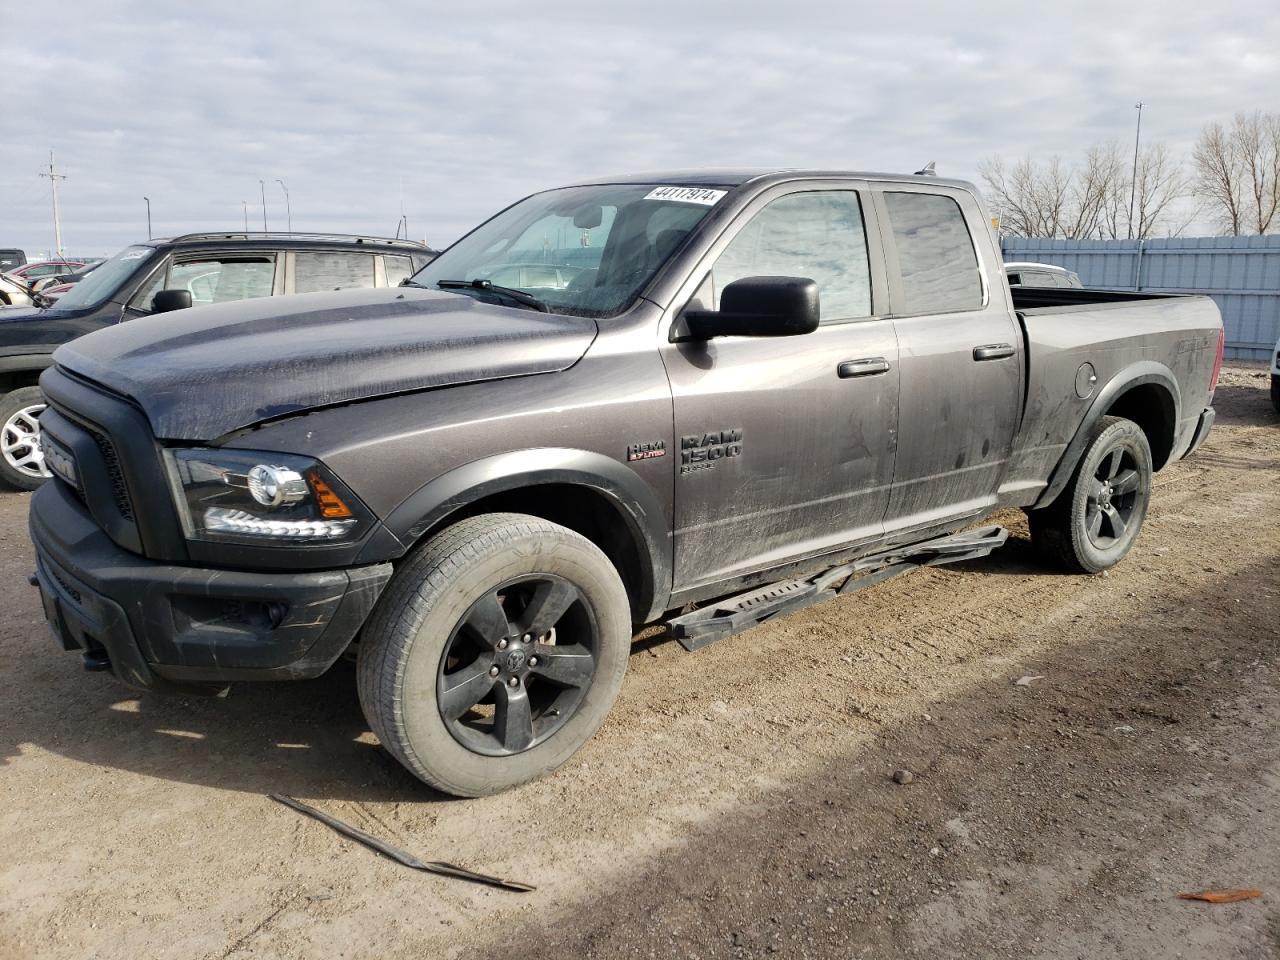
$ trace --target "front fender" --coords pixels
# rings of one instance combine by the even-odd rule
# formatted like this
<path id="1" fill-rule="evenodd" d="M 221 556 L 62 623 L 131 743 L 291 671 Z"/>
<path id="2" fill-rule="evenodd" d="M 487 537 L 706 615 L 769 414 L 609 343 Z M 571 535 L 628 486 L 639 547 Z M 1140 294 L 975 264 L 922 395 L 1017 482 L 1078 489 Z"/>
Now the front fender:
<path id="1" fill-rule="evenodd" d="M 671 591 L 672 552 L 669 525 L 656 495 L 647 484 L 623 464 L 600 453 L 568 448 L 533 448 L 507 452 L 467 463 L 430 480 L 395 507 L 384 520 L 385 527 L 407 546 L 414 543 L 443 520 L 487 496 L 544 484 L 578 485 L 596 491 L 610 500 L 624 519 L 641 556 L 642 595 L 640 606 L 648 610 L 647 620 L 661 613 Z"/>

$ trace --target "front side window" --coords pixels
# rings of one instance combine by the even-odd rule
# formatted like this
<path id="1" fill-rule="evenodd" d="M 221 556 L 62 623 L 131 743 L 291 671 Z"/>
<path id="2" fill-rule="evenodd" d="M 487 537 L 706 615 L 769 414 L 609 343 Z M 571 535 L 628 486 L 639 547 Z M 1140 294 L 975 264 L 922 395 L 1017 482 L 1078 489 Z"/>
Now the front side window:
<path id="1" fill-rule="evenodd" d="M 485 223 L 427 264 L 413 279 L 414 284 L 433 289 L 443 281 L 446 289 L 497 303 L 515 305 L 521 301 L 479 288 L 456 289 L 455 282 L 487 281 L 493 286 L 517 290 L 542 303 L 549 311 L 595 317 L 613 316 L 632 304 L 649 281 L 728 191 L 719 188 L 624 184 L 574 187 L 549 191 L 526 198 Z"/>
<path id="2" fill-rule="evenodd" d="M 788 195 L 770 203 L 745 225 L 716 260 L 712 273 L 714 306 L 718 310 L 720 293 L 732 281 L 752 276 L 781 276 L 813 279 L 818 285 L 821 322 L 868 317 L 872 313 L 868 251 L 860 200 L 855 191 L 820 191 Z"/>
<path id="3" fill-rule="evenodd" d="M 904 301 L 898 311 L 905 315 L 956 312 L 980 309 L 983 304 L 983 293 L 976 252 L 961 209 L 953 198 L 932 194 L 888 192 L 885 196 L 898 258 Z M 1024 270 L 1021 279 L 1024 286 L 1033 285 Z"/>
<path id="4" fill-rule="evenodd" d="M 368 254 L 324 251 L 298 251 L 295 255 L 294 278 L 294 293 L 304 293 L 359 288 L 371 288 L 375 286 L 375 272 L 373 256 Z"/>

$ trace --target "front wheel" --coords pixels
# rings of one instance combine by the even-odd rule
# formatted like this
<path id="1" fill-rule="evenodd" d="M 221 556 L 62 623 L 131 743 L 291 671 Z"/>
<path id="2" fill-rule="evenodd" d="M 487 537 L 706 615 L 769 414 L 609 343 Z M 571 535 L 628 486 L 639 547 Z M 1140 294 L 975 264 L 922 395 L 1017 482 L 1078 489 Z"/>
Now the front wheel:
<path id="1" fill-rule="evenodd" d="M 1031 538 L 1037 549 L 1054 563 L 1074 572 L 1097 573 L 1117 564 L 1130 550 L 1145 519 L 1150 499 L 1153 470 L 1149 444 L 1143 430 L 1130 420 L 1108 415 L 1092 427 L 1086 446 L 1070 482 L 1050 507 L 1028 511 Z"/>
<path id="2" fill-rule="evenodd" d="M 631 635 L 628 597 L 616 569 L 596 546 L 571 530 L 529 515 L 489 514 L 463 520 L 427 541 L 397 572 L 362 635 L 357 666 L 360 701 L 372 729 L 389 752 L 424 782 L 449 794 L 471 797 L 496 793 L 544 775 L 559 767 L 597 731 L 618 694 L 627 665 Z"/>
<path id="3" fill-rule="evenodd" d="M 32 386 L 18 389 L 0 397 L 0 479 L 19 490 L 34 490 L 50 477 L 39 442 L 40 431 L 38 419 L 46 404 L 39 386 Z"/>

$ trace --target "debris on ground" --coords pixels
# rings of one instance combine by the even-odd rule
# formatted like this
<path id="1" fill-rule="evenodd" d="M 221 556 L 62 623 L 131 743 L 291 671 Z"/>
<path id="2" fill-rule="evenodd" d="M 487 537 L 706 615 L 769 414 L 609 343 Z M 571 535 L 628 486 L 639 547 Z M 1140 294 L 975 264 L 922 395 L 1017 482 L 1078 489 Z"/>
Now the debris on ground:
<path id="1" fill-rule="evenodd" d="M 906 769 L 899 769 L 893 773 L 892 778 L 896 784 L 904 785 L 912 783 L 914 779 L 912 772 Z"/>
<path id="2" fill-rule="evenodd" d="M 373 850 L 410 868 L 518 892 L 530 892 L 537 889 L 530 885 L 474 872 L 455 865 L 439 861 L 423 861 L 365 832 L 304 803 L 280 794 L 270 794 L 272 799 L 325 824 L 337 832 Z"/>
<path id="3" fill-rule="evenodd" d="M 1217 904 L 1233 903 L 1262 897 L 1262 891 L 1257 889 L 1225 889 L 1223 890 L 1208 890 L 1196 892 L 1187 892 L 1176 894 L 1179 899 L 1200 901 Z"/>
<path id="4" fill-rule="evenodd" d="M 1014 685 L 1023 686 L 1029 686 L 1036 681 L 1043 679 L 1045 679 L 1045 677 L 1041 675 L 1025 675 L 1014 681 Z"/>

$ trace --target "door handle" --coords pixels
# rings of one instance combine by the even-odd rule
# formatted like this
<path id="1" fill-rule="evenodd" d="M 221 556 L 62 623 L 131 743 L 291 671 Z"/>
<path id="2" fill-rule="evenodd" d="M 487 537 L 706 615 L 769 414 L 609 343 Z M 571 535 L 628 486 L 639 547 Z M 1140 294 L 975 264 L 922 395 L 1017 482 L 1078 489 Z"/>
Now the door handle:
<path id="1" fill-rule="evenodd" d="M 999 343 L 978 346 L 973 349 L 973 360 L 978 361 L 996 360 L 1011 357 L 1016 353 L 1013 346 L 1007 343 Z"/>
<path id="2" fill-rule="evenodd" d="M 882 374 L 888 372 L 892 366 L 884 357 L 876 357 L 845 361 L 838 364 L 837 373 L 840 378 L 852 378 Z"/>

